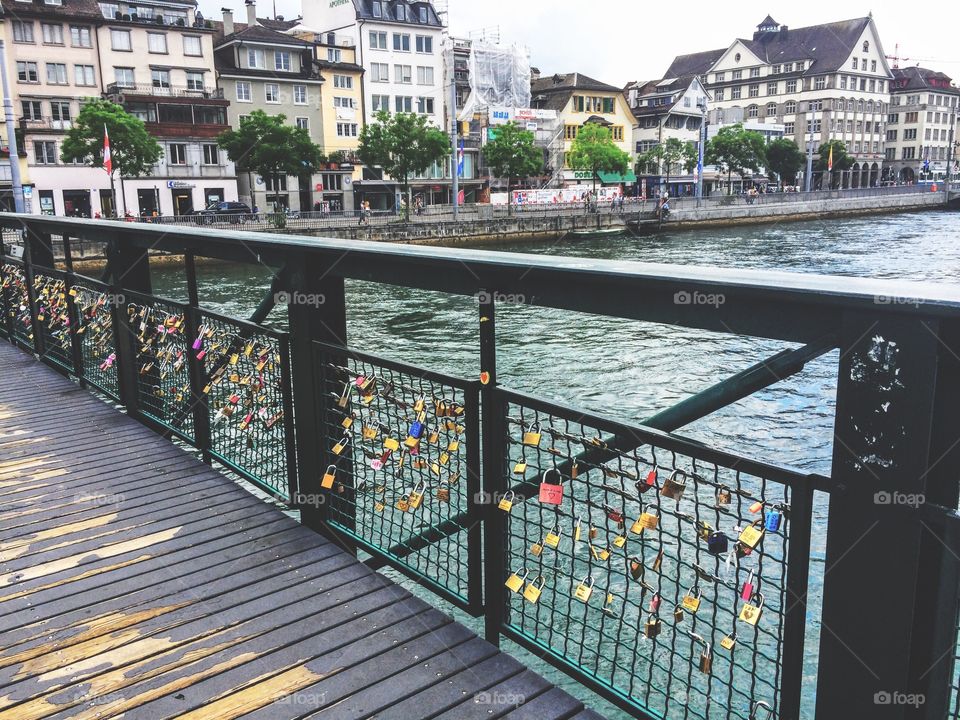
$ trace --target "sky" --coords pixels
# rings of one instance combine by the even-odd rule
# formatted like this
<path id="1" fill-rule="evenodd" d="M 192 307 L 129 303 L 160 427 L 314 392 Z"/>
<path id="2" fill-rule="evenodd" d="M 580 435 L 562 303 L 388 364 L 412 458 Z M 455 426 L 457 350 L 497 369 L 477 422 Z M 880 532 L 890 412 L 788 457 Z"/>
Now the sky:
<path id="1" fill-rule="evenodd" d="M 780 23 L 797 27 L 865 16 L 872 11 L 886 55 L 895 55 L 898 43 L 901 67 L 918 64 L 945 72 L 960 83 L 960 4 L 952 0 L 929 0 L 918 5 L 907 2 L 838 2 L 834 0 L 806 0 L 802 3 L 773 3 L 769 5 L 734 2 L 652 2 L 641 0 L 488 0 L 434 0 L 448 3 L 450 31 L 457 36 L 498 28 L 501 42 L 526 44 L 531 54 L 531 64 L 545 74 L 579 72 L 619 87 L 631 81 L 661 78 L 675 55 L 726 47 L 737 37 L 749 37 L 768 12 Z M 244 18 L 243 0 L 199 0 L 204 16 L 219 19 L 221 6 L 233 7 L 236 18 Z M 276 13 L 292 19 L 300 14 L 301 0 L 277 0 Z M 273 0 L 259 0 L 258 15 L 262 17 L 273 14 Z"/>

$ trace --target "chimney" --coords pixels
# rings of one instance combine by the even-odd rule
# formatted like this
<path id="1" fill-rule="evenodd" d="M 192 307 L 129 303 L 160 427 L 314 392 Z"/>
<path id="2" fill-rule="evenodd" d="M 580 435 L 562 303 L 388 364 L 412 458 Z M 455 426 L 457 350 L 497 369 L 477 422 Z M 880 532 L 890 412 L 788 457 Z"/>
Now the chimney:
<path id="1" fill-rule="evenodd" d="M 258 24 L 256 16 L 256 3 L 252 0 L 246 0 L 245 4 L 247 13 L 247 25 L 251 27 Z"/>
<path id="2" fill-rule="evenodd" d="M 223 31 L 225 36 L 233 34 L 234 32 L 233 14 L 231 8 L 222 8 L 223 18 Z"/>

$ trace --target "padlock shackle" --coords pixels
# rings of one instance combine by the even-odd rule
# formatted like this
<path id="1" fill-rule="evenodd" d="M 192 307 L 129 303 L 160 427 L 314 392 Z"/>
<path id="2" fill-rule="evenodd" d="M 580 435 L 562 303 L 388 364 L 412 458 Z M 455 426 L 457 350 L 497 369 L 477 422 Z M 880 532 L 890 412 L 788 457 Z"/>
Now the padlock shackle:
<path id="1" fill-rule="evenodd" d="M 545 484 L 559 485 L 563 485 L 563 476 L 559 469 L 555 467 L 551 467 L 543 471 L 541 478 L 541 482 Z M 557 476 L 559 476 L 559 482 L 553 483 L 547 481 L 548 473 L 556 473 Z"/>

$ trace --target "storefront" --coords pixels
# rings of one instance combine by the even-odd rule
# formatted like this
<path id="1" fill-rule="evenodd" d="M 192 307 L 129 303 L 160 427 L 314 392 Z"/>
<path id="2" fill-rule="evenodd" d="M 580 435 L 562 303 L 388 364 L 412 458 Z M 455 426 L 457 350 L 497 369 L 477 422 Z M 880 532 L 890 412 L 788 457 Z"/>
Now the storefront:
<path id="1" fill-rule="evenodd" d="M 601 172 L 596 172 L 596 187 L 623 186 L 626 195 L 631 195 L 627 187 L 636 184 L 638 178 L 633 171 L 629 170 L 626 174 Z M 594 173 L 588 170 L 572 170 L 568 169 L 563 171 L 563 181 L 565 187 L 576 185 L 594 185 Z"/>

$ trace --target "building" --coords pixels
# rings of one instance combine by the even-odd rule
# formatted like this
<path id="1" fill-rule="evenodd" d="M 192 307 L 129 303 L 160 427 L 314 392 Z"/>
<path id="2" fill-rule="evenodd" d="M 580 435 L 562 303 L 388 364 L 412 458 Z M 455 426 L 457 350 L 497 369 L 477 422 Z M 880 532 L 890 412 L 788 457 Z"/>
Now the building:
<path id="1" fill-rule="evenodd" d="M 841 140 L 856 163 L 840 180 L 845 188 L 878 185 L 884 161 L 885 125 L 890 98 L 891 73 L 872 16 L 800 28 L 789 28 L 766 16 L 750 39 L 736 39 L 725 48 L 675 57 L 663 79 L 699 76 L 712 97 L 710 123 L 723 125 L 731 114 L 761 123 L 783 124 L 785 136 L 793 138 L 804 151 L 809 141 L 815 149 L 828 140 Z"/>
<path id="2" fill-rule="evenodd" d="M 558 114 L 559 128 L 556 141 L 552 143 L 548 158 L 548 165 L 554 172 L 550 183 L 566 186 L 593 183 L 592 172 L 570 169 L 566 161 L 566 156 L 580 128 L 588 122 L 602 124 L 610 129 L 614 143 L 622 150 L 633 156 L 633 136 L 634 118 L 621 89 L 601 82 L 580 73 L 567 73 L 548 76 L 533 75 L 531 83 L 531 104 L 533 109 L 553 110 Z M 633 184 L 637 179 L 632 171 L 625 175 L 600 173 L 600 179 L 604 185 Z"/>
<path id="3" fill-rule="evenodd" d="M 959 88 L 953 85 L 951 78 L 943 73 L 919 67 L 893 68 L 890 110 L 887 118 L 886 143 L 886 162 L 884 170 L 884 180 L 891 183 L 911 183 L 924 180 L 941 181 L 947 177 L 950 165 L 957 159 L 957 121 Z"/>
<path id="4" fill-rule="evenodd" d="M 122 199 L 119 210 L 145 214 L 186 215 L 213 202 L 237 199 L 236 169 L 216 143 L 217 136 L 228 129 L 227 109 L 229 104 L 216 84 L 213 47 L 214 25 L 201 17 L 193 0 L 170 0 L 130 3 L 123 1 L 98 3 L 103 16 L 96 33 L 106 97 L 123 105 L 127 111 L 144 121 L 147 129 L 163 147 L 163 155 L 150 176 L 124 179 L 117 186 Z"/>
<path id="5" fill-rule="evenodd" d="M 264 26 L 257 20 L 255 3 L 248 1 L 246 23 L 235 23 L 231 10 L 224 9 L 222 23 L 217 23 L 214 54 L 218 83 L 224 99 L 229 102 L 227 109 L 228 124 L 237 129 L 246 117 L 258 109 L 271 116 L 284 115 L 288 123 L 306 129 L 319 145 L 324 132 L 324 114 L 322 110 L 321 87 L 323 80 L 314 59 L 314 43 Z M 320 175 L 284 176 L 273 187 L 274 179 L 262 177 L 253 172 L 240 172 L 238 179 L 238 198 L 250 206 L 266 210 L 281 208 L 296 210 L 311 210 L 315 202 L 321 199 L 319 192 L 322 182 Z"/>

